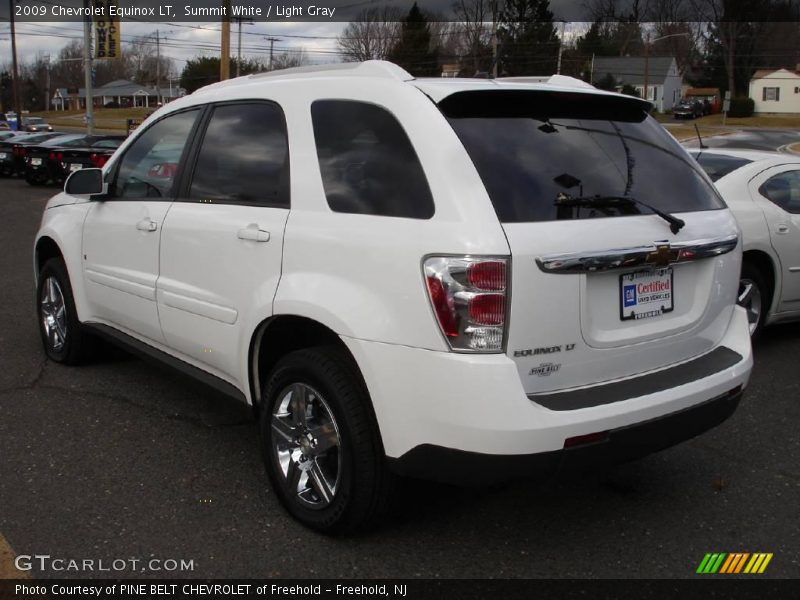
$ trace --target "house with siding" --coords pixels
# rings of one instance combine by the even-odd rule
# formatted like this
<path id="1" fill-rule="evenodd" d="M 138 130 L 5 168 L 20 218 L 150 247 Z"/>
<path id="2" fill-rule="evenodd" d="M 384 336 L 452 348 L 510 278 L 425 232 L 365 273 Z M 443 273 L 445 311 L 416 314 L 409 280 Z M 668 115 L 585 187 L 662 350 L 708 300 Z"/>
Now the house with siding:
<path id="1" fill-rule="evenodd" d="M 777 114 L 790 114 L 795 115 L 800 114 L 800 65 L 795 69 L 769 69 L 756 71 L 749 82 L 749 96 L 754 102 L 754 112 L 762 114 L 768 113 Z"/>
<path id="2" fill-rule="evenodd" d="M 647 59 L 643 57 L 595 57 L 592 64 L 591 75 L 591 81 L 595 84 L 610 75 L 615 79 L 615 88 L 618 92 L 626 85 L 630 85 L 636 89 L 640 97 L 644 97 L 645 79 L 645 72 L 647 72 L 647 100 L 651 101 L 658 112 L 664 112 L 669 110 L 681 99 L 682 76 L 678 69 L 676 59 L 670 56 L 664 57 L 654 56 Z"/>

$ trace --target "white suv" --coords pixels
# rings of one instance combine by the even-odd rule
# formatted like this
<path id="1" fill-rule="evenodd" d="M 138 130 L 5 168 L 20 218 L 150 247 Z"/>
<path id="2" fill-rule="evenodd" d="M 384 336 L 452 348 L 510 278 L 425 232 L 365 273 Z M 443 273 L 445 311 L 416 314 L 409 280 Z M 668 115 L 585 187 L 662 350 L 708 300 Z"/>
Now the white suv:
<path id="1" fill-rule="evenodd" d="M 650 104 L 558 76 L 536 83 L 495 80 L 416 79 L 390 62 L 369 62 L 258 74 L 208 86 L 159 110 L 119 149 L 104 168 L 77 171 L 47 206 L 35 245 L 39 319 L 46 352 L 51 359 L 72 365 L 83 358 L 90 335 L 102 335 L 165 361 L 254 406 L 260 420 L 264 460 L 274 488 L 291 514 L 310 527 L 333 532 L 348 531 L 371 520 L 387 502 L 396 475 L 424 476 L 451 482 L 489 482 L 581 464 L 629 459 L 679 442 L 715 426 L 734 412 L 753 365 L 746 315 L 735 305 L 741 256 L 737 223 L 695 161 L 647 114 Z"/>

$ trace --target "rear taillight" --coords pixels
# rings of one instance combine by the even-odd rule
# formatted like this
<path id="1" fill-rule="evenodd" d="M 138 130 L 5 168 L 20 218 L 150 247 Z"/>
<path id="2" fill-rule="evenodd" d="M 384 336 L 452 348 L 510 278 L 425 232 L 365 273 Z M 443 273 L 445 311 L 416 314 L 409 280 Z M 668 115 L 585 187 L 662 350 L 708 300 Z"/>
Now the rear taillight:
<path id="1" fill-rule="evenodd" d="M 108 156 L 103 154 L 91 153 L 90 156 L 90 160 L 96 168 L 102 168 L 108 160 Z"/>
<path id="2" fill-rule="evenodd" d="M 63 153 L 61 152 L 52 152 L 52 150 L 49 154 L 49 159 L 53 161 L 62 161 L 63 159 Z"/>
<path id="3" fill-rule="evenodd" d="M 507 282 L 508 262 L 506 258 L 435 256 L 426 259 L 423 268 L 429 298 L 440 328 L 452 350 L 468 352 L 503 352 L 508 300 Z"/>

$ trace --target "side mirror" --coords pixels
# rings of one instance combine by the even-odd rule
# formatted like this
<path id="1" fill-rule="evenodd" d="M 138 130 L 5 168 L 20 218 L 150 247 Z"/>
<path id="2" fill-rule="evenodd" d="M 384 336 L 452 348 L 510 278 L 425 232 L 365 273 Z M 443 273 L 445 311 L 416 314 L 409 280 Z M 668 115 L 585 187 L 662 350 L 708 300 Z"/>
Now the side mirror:
<path id="1" fill-rule="evenodd" d="M 74 195 L 99 195 L 105 193 L 105 186 L 103 180 L 103 173 L 101 169 L 95 168 L 90 168 L 86 169 L 81 169 L 70 174 L 65 183 L 64 189 L 67 194 Z"/>

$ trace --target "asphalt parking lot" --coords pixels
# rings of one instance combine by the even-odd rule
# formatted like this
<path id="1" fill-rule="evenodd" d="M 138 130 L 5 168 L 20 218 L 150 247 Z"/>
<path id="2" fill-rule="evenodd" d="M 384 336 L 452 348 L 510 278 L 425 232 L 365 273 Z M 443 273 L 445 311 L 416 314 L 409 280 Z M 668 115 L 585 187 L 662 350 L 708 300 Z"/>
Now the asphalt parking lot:
<path id="1" fill-rule="evenodd" d="M 193 569 L 168 575 L 192 577 L 368 577 L 691 578 L 706 552 L 769 552 L 775 555 L 764 575 L 747 577 L 800 578 L 800 368 L 800 323 L 769 328 L 756 348 L 756 366 L 740 410 L 722 426 L 687 443 L 600 476 L 574 476 L 550 482 L 521 482 L 489 489 L 467 489 L 409 481 L 400 488 L 393 513 L 379 530 L 350 539 L 331 539 L 308 531 L 287 517 L 270 491 L 258 456 L 256 428 L 246 409 L 172 374 L 120 352 L 107 351 L 91 365 L 70 369 L 45 361 L 36 329 L 31 258 L 33 239 L 44 205 L 54 188 L 30 188 L 23 180 L 0 180 L 0 273 L 0 534 L 19 555 L 47 555 L 69 559 L 167 559 L 193 561 Z M 32 577 L 93 577 L 93 572 L 62 572 L 36 567 Z M 166 573 L 134 568 L 114 574 L 155 577 Z"/>

